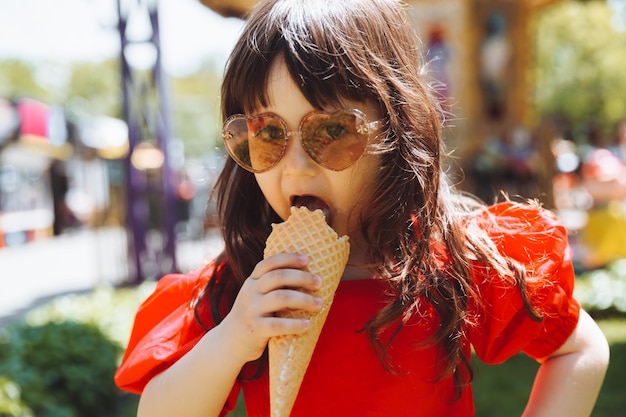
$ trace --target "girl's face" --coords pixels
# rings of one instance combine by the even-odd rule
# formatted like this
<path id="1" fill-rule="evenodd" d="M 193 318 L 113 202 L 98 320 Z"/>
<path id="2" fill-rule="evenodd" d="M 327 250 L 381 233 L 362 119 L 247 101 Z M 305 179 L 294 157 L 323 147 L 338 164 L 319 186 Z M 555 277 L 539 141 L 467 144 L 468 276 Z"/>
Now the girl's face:
<path id="1" fill-rule="evenodd" d="M 268 202 L 284 221 L 289 216 L 291 205 L 305 205 L 313 209 L 318 208 L 323 209 L 331 226 L 340 235 L 352 235 L 357 230 L 361 210 L 366 207 L 371 198 L 379 166 L 379 156 L 366 153 L 354 164 L 342 171 L 333 171 L 322 167 L 314 162 L 303 149 L 299 135 L 290 135 L 285 153 L 276 166 L 265 172 L 255 174 L 258 184 Z M 282 59 L 277 59 L 270 71 L 268 82 L 269 107 L 258 109 L 258 113 L 271 112 L 281 117 L 286 123 L 289 131 L 296 131 L 303 117 L 315 110 L 302 94 L 290 76 Z M 346 101 L 341 103 L 343 108 L 355 108 L 363 112 L 369 121 L 379 120 L 380 115 L 372 104 Z M 341 108 L 328 108 L 323 111 L 335 111 Z M 374 140 L 376 132 L 370 138 L 370 142 Z"/>

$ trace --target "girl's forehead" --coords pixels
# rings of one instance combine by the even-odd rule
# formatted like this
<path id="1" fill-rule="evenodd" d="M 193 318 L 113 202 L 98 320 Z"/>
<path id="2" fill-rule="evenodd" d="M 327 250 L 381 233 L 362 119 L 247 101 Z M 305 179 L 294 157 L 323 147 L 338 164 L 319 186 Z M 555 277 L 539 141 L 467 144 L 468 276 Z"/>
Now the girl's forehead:
<path id="1" fill-rule="evenodd" d="M 279 86 L 283 85 L 286 86 L 291 84 L 295 85 L 295 81 L 291 75 L 288 69 L 283 56 L 279 55 L 273 62 L 270 66 L 269 72 L 267 78 L 266 90 L 269 90 L 275 86 L 275 85 Z"/>
<path id="2" fill-rule="evenodd" d="M 297 82 L 289 71 L 283 57 L 278 57 L 271 66 L 267 78 L 265 86 L 265 95 L 268 101 L 267 108 L 273 108 L 307 106 L 314 107 L 304 96 Z"/>
<path id="3" fill-rule="evenodd" d="M 333 76 L 329 79 L 320 79 L 304 68 L 291 65 L 287 62 L 298 61 L 295 57 L 291 60 L 280 53 L 264 66 L 264 70 L 254 78 L 248 88 L 239 98 L 241 112 L 250 115 L 269 112 L 282 116 L 282 112 L 291 113 L 305 114 L 314 111 L 332 112 L 343 109 L 355 108 L 363 112 L 369 120 L 379 120 L 381 113 L 374 98 L 366 99 L 360 99 L 355 97 L 358 93 L 347 95 L 348 91 L 344 86 L 350 83 Z M 362 80 L 357 80 L 354 85 L 363 84 Z"/>

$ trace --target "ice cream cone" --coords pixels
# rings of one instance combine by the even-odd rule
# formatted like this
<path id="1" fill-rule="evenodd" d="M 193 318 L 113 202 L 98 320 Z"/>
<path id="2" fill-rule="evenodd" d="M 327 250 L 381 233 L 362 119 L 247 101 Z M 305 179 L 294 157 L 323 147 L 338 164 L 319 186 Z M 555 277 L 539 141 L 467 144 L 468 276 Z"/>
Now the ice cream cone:
<path id="1" fill-rule="evenodd" d="M 321 277 L 322 287 L 311 294 L 323 299 L 321 310 L 313 315 L 305 311 L 286 311 L 278 313 L 282 317 L 308 317 L 312 326 L 302 335 L 287 335 L 270 338 L 269 345 L 270 402 L 271 417 L 289 417 L 307 368 L 328 313 L 336 290 L 346 265 L 349 253 L 348 236 L 339 237 L 326 223 L 324 215 L 321 210 L 310 211 L 306 207 L 292 208 L 290 217 L 283 223 L 273 225 L 273 230 L 266 243 L 265 257 L 280 253 L 298 253 L 307 255 L 309 259 L 308 271 Z"/>

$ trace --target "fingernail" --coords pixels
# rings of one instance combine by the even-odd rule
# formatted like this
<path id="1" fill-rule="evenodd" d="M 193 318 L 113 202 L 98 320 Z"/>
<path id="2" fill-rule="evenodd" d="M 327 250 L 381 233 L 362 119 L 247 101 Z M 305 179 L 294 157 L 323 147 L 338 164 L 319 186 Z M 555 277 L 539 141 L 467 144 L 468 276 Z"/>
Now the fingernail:
<path id="1" fill-rule="evenodd" d="M 323 302 L 324 301 L 320 298 L 316 297 L 315 300 L 315 304 L 319 306 L 321 306 Z"/>
<path id="2" fill-rule="evenodd" d="M 314 277 L 314 285 L 318 288 L 320 287 L 322 283 L 322 278 L 316 275 Z"/>
<path id="3" fill-rule="evenodd" d="M 299 260 L 303 263 L 304 263 L 308 262 L 308 258 L 307 256 L 303 254 L 299 254 Z"/>

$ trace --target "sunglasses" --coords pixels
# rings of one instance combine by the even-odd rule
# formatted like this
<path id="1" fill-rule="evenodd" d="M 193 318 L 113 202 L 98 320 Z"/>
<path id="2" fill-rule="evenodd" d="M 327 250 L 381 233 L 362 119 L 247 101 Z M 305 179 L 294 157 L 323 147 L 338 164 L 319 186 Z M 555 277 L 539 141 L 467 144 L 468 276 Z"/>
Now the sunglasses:
<path id="1" fill-rule="evenodd" d="M 285 120 L 272 113 L 266 113 L 254 116 L 247 116 L 239 114 L 230 116 L 224 123 L 222 135 L 228 154 L 243 168 L 254 173 L 266 172 L 278 164 L 285 152 L 289 136 L 299 134 L 302 146 L 309 157 L 319 165 L 329 170 L 338 171 L 346 169 L 358 161 L 365 151 L 369 142 L 370 134 L 378 129 L 382 123 L 381 119 L 370 123 L 364 113 L 356 109 L 347 109 L 331 113 L 323 112 L 312 112 L 305 116 L 301 121 L 297 132 L 289 131 Z"/>

